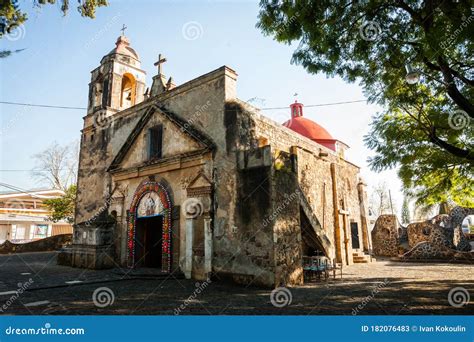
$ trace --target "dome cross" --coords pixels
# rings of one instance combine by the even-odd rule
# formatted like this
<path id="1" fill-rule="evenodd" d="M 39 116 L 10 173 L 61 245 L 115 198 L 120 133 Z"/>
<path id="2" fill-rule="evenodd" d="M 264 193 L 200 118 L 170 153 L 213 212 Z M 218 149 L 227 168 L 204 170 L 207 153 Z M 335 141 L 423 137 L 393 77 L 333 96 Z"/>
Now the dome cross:
<path id="1" fill-rule="evenodd" d="M 125 36 L 125 31 L 127 28 L 124 23 L 121 29 L 122 32 L 122 36 Z"/>

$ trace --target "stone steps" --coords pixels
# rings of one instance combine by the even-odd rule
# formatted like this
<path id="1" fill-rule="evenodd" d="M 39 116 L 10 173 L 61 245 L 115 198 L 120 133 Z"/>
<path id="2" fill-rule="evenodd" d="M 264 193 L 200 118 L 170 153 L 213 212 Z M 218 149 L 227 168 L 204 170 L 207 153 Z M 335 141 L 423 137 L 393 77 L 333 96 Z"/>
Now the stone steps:
<path id="1" fill-rule="evenodd" d="M 356 263 L 368 263 L 371 261 L 367 258 L 358 256 L 354 256 L 353 258 L 353 262 Z"/>
<path id="2" fill-rule="evenodd" d="M 373 257 L 371 261 L 371 259 L 370 256 L 359 251 L 357 251 L 353 253 L 353 262 L 356 263 L 368 263 L 377 261 Z"/>

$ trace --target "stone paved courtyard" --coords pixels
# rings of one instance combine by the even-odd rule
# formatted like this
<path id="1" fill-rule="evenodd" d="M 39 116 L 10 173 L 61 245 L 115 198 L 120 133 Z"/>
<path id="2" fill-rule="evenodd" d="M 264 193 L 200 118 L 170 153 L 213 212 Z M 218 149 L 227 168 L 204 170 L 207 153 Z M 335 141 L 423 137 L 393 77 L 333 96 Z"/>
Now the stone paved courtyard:
<path id="1" fill-rule="evenodd" d="M 362 315 L 371 314 L 436 314 L 465 315 L 474 313 L 473 301 L 459 309 L 448 304 L 448 291 L 455 287 L 462 287 L 469 291 L 472 300 L 474 296 L 474 269 L 472 265 L 460 264 L 432 264 L 391 262 L 387 260 L 369 264 L 359 264 L 344 268 L 343 279 L 317 282 L 289 289 L 292 299 L 290 304 L 280 308 L 271 304 L 269 289 L 239 286 L 216 280 L 205 286 L 194 281 L 177 278 L 173 275 L 165 279 L 145 278 L 136 279 L 125 277 L 115 270 L 97 271 L 71 268 L 56 265 L 56 253 L 27 253 L 15 255 L 0 255 L 0 304 L 1 314 L 102 314 L 145 315 L 162 314 L 173 315 L 181 305 L 180 315 L 234 315 L 238 314 L 259 315 L 278 315 L 282 314 L 311 315 L 331 314 L 344 315 L 354 314 L 358 304 L 362 307 L 357 313 Z M 114 300 L 112 304 L 102 308 L 95 306 L 92 298 L 94 291 L 105 286 L 109 294 L 113 294 Z M 15 298 L 14 292 L 30 279 L 34 280 L 24 293 Z M 196 289 L 200 286 L 202 290 L 196 295 Z M 377 293 L 371 295 L 376 287 Z"/>

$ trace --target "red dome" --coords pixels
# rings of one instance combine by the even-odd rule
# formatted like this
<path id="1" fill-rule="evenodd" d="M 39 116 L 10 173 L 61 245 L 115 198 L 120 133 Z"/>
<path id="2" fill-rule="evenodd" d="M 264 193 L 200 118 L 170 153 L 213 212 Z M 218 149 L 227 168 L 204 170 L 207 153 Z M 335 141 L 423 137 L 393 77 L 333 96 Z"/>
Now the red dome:
<path id="1" fill-rule="evenodd" d="M 303 117 L 303 104 L 296 102 L 290 105 L 292 118 L 284 123 L 283 125 L 296 132 L 336 152 L 336 140 L 331 136 L 327 130 L 315 122 L 311 120 L 307 119 Z"/>
<path id="2" fill-rule="evenodd" d="M 300 116 L 301 117 L 296 117 L 285 122 L 283 125 L 304 136 L 312 140 L 335 140 L 329 133 L 327 130 L 315 122 Z"/>

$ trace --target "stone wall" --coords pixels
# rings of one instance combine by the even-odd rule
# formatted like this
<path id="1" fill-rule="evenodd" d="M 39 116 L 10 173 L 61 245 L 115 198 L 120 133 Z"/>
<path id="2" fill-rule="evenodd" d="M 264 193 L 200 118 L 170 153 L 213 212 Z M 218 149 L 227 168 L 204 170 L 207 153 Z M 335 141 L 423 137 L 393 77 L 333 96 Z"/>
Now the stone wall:
<path id="1" fill-rule="evenodd" d="M 304 196 L 300 191 L 292 160 L 289 153 L 279 152 L 275 162 L 272 180 L 273 192 L 273 200 L 272 204 L 274 217 L 273 231 L 273 235 L 275 255 L 275 286 L 289 285 L 299 285 L 303 284 L 302 254 L 302 244 L 300 216 L 300 196 Z"/>
<path id="2" fill-rule="evenodd" d="M 112 184 L 111 177 L 107 170 L 115 156 L 123 145 L 137 123 L 147 110 L 146 105 L 150 103 L 145 102 L 117 114 L 98 124 L 90 117 L 85 117 L 85 126 L 82 133 L 78 175 L 78 188 L 76 202 L 75 223 L 81 223 L 93 219 L 107 204 L 108 197 L 112 191 Z"/>
<path id="3" fill-rule="evenodd" d="M 26 243 L 20 244 L 13 243 L 8 240 L 1 244 L 0 245 L 0 254 L 24 253 L 29 252 L 33 252 L 56 251 L 62 248 L 70 245 L 72 241 L 72 234 L 61 234 L 30 242 Z"/>
<path id="4" fill-rule="evenodd" d="M 302 192 L 302 196 L 305 196 L 314 214 L 317 218 L 328 239 L 332 242 L 328 257 L 332 259 L 336 257 L 335 252 L 334 231 L 335 227 L 334 216 L 334 205 L 332 189 L 331 163 L 319 157 L 308 151 L 298 149 L 297 159 L 298 165 L 298 178 L 300 181 L 300 185 Z"/>
<path id="5" fill-rule="evenodd" d="M 260 283 L 272 284 L 274 280 L 275 264 L 274 266 L 273 242 L 272 236 L 273 232 L 273 223 L 271 219 L 272 211 L 272 197 L 273 191 L 271 181 L 271 165 L 265 165 L 247 168 L 241 170 L 237 181 L 238 189 L 238 202 L 237 206 L 238 214 L 236 218 L 236 228 L 234 231 L 234 238 L 241 243 L 233 257 L 235 264 L 233 269 L 239 274 L 248 274 L 250 277 L 244 282 L 247 283 L 253 282 Z"/>
<path id="6" fill-rule="evenodd" d="M 402 259 L 421 260 L 425 260 L 434 259 L 438 260 L 443 259 L 452 259 L 456 253 L 456 251 L 445 247 L 441 247 L 432 243 L 427 241 L 424 241 L 419 243 L 413 248 L 402 256 Z"/>
<path id="7" fill-rule="evenodd" d="M 330 258 L 336 257 L 336 249 L 340 248 L 342 260 L 347 260 L 350 265 L 352 261 L 352 254 L 351 223 L 357 224 L 360 249 L 364 248 L 364 235 L 363 228 L 367 228 L 367 224 L 361 219 L 368 216 L 367 206 L 361 206 L 361 200 L 365 198 L 359 194 L 358 188 L 360 181 L 359 174 L 360 168 L 349 162 L 333 151 L 261 115 L 258 110 L 247 104 L 241 104 L 255 120 L 255 133 L 258 140 L 268 141 L 274 150 L 279 150 L 296 155 L 298 181 L 302 191 L 302 195 L 305 196 L 326 235 L 332 243 L 329 253 Z M 336 246 L 335 236 L 336 230 L 340 231 L 341 238 L 340 247 Z M 335 170 L 335 180 L 331 175 L 331 164 Z M 334 198 L 333 186 L 335 183 L 336 193 Z M 337 223 L 334 215 L 339 215 Z M 348 243 L 346 249 L 344 242 Z M 365 244 L 368 245 L 368 237 Z M 342 210 L 345 214 L 341 215 Z"/>
<path id="8" fill-rule="evenodd" d="M 429 236 L 434 226 L 433 224 L 425 222 L 415 222 L 417 223 L 412 223 L 407 226 L 407 234 L 409 247 L 411 248 L 418 244 L 420 242 L 424 241 L 428 241 Z"/>
<path id="9" fill-rule="evenodd" d="M 406 233 L 410 250 L 404 253 L 401 258 L 407 260 L 472 260 L 474 255 L 471 251 L 471 245 L 462 232 L 459 223 L 473 209 L 457 207 L 451 211 L 449 215 L 438 215 L 431 219 L 423 222 L 412 223 L 407 226 Z M 402 246 L 405 241 L 403 235 L 395 236 L 395 232 L 403 231 L 403 227 L 398 228 L 398 222 L 395 216 L 387 215 L 383 215 L 378 218 L 372 234 L 374 252 L 376 255 L 391 256 L 397 256 L 396 249 L 402 249 Z"/>
<path id="10" fill-rule="evenodd" d="M 466 251 L 459 251 L 455 249 L 450 248 L 427 241 L 419 243 L 413 248 L 402 256 L 400 260 L 405 260 L 436 261 L 455 261 L 464 262 L 470 264 L 474 261 L 474 252 Z"/>
<path id="11" fill-rule="evenodd" d="M 402 256 L 402 259 L 413 260 L 459 260 L 463 261 L 470 260 L 474 260 L 474 253 L 470 252 L 471 248 L 470 244 L 466 240 L 467 247 L 463 248 L 456 244 L 456 229 L 454 235 L 454 242 L 453 239 L 453 235 L 450 226 L 444 227 L 431 224 L 432 220 L 429 220 L 424 223 L 424 227 L 428 227 L 431 229 L 430 234 L 427 240 L 418 243 L 409 251 Z M 465 238 L 463 234 L 461 239 Z"/>
<path id="12" fill-rule="evenodd" d="M 373 251 L 374 255 L 379 256 L 397 256 L 399 252 L 398 250 L 399 242 L 399 226 L 397 218 L 395 215 L 380 215 L 377 220 L 371 234 L 372 235 Z"/>
<path id="13" fill-rule="evenodd" d="M 453 243 L 455 247 L 458 251 L 462 251 L 467 252 L 471 251 L 472 247 L 470 243 L 465 236 L 461 228 L 462 227 L 456 227 L 455 229 L 454 227 L 453 238 Z"/>

